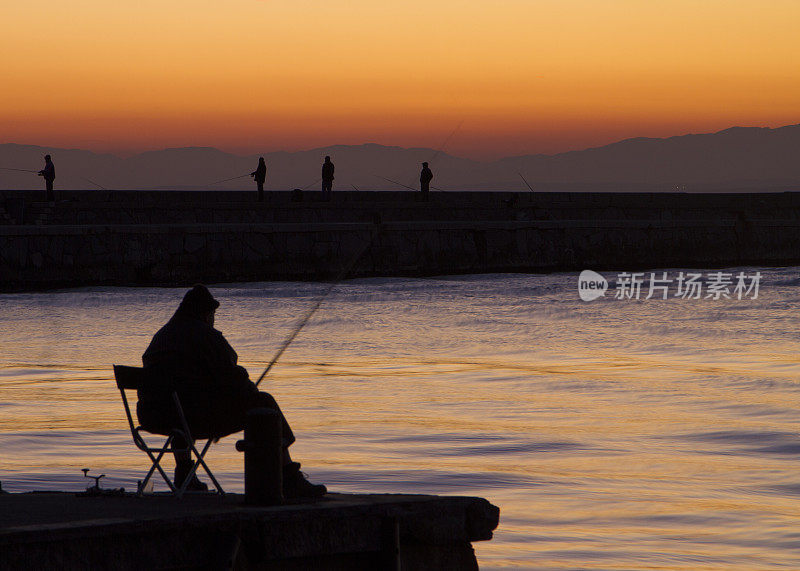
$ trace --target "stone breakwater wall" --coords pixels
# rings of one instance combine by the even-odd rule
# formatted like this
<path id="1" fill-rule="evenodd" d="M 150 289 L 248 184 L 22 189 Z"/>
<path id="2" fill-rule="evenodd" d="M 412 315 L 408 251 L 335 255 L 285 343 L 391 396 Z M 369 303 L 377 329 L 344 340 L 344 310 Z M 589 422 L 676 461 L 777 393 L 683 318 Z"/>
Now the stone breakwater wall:
<path id="1" fill-rule="evenodd" d="M 30 202 L 23 193 L 0 192 L 0 287 L 5 291 L 86 285 L 184 285 L 200 281 L 209 283 L 262 280 L 326 280 L 345 274 L 349 277 L 504 272 L 544 272 L 560 270 L 627 270 L 684 266 L 702 268 L 742 265 L 791 265 L 800 263 L 800 193 L 749 194 L 608 194 L 436 193 L 429 202 L 419 202 L 414 193 L 356 192 L 334 194 L 333 202 L 318 202 L 315 193 L 293 203 L 290 193 L 275 193 L 267 203 L 255 203 L 251 193 L 129 192 L 112 193 L 63 193 L 57 203 Z"/>
<path id="2" fill-rule="evenodd" d="M 499 523 L 500 509 L 481 498 L 382 494 L 329 494 L 320 500 L 287 503 L 276 506 L 248 506 L 240 494 L 188 494 L 179 501 L 169 495 L 80 496 L 65 492 L 39 492 L 22 494 L 0 494 L 0 570 L 64 570 L 111 569 L 123 571 L 148 569 L 269 570 L 298 571 L 314 570 L 403 569 L 426 571 L 477 570 L 478 564 L 471 542 L 490 540 Z"/>

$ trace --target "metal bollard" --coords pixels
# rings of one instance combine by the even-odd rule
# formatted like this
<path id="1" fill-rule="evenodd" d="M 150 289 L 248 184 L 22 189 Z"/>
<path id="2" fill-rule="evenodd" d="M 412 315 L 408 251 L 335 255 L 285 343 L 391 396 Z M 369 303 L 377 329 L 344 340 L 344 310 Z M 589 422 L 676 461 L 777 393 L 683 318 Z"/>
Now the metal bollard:
<path id="1" fill-rule="evenodd" d="M 279 412 L 266 408 L 257 408 L 248 411 L 245 424 L 244 439 L 236 442 L 236 449 L 244 454 L 245 490 L 245 503 L 253 505 L 275 505 L 283 503 L 283 467 L 281 418 Z"/>

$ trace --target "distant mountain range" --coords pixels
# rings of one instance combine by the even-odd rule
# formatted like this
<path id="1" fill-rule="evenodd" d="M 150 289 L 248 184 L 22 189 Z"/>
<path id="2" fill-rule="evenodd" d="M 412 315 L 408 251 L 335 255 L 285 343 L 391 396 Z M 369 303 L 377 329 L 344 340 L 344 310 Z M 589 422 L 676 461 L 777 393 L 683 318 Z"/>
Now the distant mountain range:
<path id="1" fill-rule="evenodd" d="M 268 170 L 267 189 L 319 188 L 320 168 L 325 155 L 330 155 L 337 168 L 334 190 L 402 189 L 404 185 L 416 188 L 421 161 L 429 161 L 435 176 L 432 185 L 445 190 L 528 190 L 522 177 L 536 190 L 713 191 L 744 189 L 800 189 L 800 124 L 776 128 L 731 128 L 716 133 L 683 135 L 667 138 L 635 138 L 596 148 L 550 155 L 526 155 L 482 163 L 426 148 L 405 148 L 372 144 L 352 146 L 341 145 L 296 152 L 275 152 L 264 154 Z M 76 149 L 64 149 L 0 143 L 0 189 L 42 189 L 43 183 L 35 174 L 3 169 L 42 169 L 44 154 L 51 154 L 57 170 L 56 189 L 250 189 L 255 186 L 249 176 L 221 182 L 256 170 L 258 156 L 240 156 L 205 147 L 180 148 L 146 152 L 127 158 Z"/>

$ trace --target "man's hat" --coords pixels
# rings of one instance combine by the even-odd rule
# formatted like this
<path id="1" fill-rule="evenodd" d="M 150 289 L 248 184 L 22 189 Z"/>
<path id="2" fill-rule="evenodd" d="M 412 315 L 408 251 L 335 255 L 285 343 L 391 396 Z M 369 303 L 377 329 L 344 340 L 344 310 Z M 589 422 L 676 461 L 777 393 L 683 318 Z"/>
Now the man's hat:
<path id="1" fill-rule="evenodd" d="M 207 287 L 199 283 L 186 293 L 180 305 L 180 309 L 195 315 L 203 315 L 212 311 L 218 308 L 220 304 L 211 294 Z"/>

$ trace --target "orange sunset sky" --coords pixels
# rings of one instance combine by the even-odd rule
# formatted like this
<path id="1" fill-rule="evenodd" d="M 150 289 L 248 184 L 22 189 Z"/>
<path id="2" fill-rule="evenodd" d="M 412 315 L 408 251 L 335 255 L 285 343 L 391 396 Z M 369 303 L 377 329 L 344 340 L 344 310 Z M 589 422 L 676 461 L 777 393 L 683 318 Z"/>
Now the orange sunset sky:
<path id="1" fill-rule="evenodd" d="M 0 116 L 0 141 L 126 153 L 172 146 L 214 146 L 231 152 L 250 153 L 372 142 L 390 145 L 440 147 L 452 132 L 446 152 L 476 158 L 580 149 L 634 136 L 666 136 L 744 126 L 778 126 L 800 122 L 800 0 L 482 0 L 374 1 L 144 0 L 116 2 L 93 0 L 4 1 L 2 10 Z"/>

